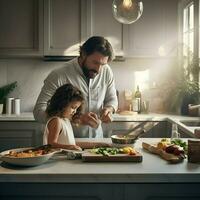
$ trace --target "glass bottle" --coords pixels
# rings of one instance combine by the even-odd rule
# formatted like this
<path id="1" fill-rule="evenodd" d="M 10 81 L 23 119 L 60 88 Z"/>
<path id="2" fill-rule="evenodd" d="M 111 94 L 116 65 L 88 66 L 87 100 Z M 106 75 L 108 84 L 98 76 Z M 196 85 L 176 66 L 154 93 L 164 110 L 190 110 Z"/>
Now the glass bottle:
<path id="1" fill-rule="evenodd" d="M 137 89 L 134 95 L 135 100 L 137 101 L 138 107 L 138 113 L 142 112 L 141 111 L 141 93 L 139 89 L 139 85 L 137 85 Z"/>
<path id="2" fill-rule="evenodd" d="M 178 127 L 176 123 L 173 123 L 172 126 L 171 138 L 171 142 L 173 139 L 176 139 L 180 138 L 180 133 L 178 131 Z"/>

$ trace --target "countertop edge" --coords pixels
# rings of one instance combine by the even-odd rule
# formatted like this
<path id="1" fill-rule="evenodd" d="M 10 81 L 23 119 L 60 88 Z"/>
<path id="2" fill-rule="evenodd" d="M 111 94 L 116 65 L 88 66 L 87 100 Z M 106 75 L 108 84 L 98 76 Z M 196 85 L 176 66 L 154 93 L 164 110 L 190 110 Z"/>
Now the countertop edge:
<path id="1" fill-rule="evenodd" d="M 186 183 L 200 183 L 200 174 L 167 174 L 163 173 L 163 174 L 112 174 L 38 174 L 40 175 L 32 174 L 2 174 L 0 175 L 1 179 L 0 178 L 0 183 L 5 183 L 3 182 L 10 183 L 16 182 L 25 183 L 38 183 L 36 182 L 45 183 L 79 183 L 133 183 Z"/>

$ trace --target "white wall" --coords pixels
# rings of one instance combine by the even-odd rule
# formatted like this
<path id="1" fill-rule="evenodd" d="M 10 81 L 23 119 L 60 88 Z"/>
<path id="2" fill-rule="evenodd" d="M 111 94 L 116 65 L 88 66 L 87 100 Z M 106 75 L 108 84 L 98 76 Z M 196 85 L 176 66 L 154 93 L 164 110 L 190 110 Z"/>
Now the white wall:
<path id="1" fill-rule="evenodd" d="M 171 60 L 162 58 L 158 59 L 148 58 L 140 58 L 136 59 L 128 59 L 124 62 L 113 62 L 111 65 L 113 72 L 115 76 L 116 83 L 116 87 L 119 91 L 120 95 L 119 97 L 120 109 L 128 109 L 128 103 L 124 101 L 124 90 L 126 89 L 133 90 L 135 86 L 134 85 L 134 72 L 142 70 L 149 69 L 150 73 L 150 80 L 149 85 L 150 89 L 142 93 L 144 99 L 148 99 L 150 102 L 150 111 L 155 112 L 167 112 L 163 107 L 163 101 L 162 103 L 163 93 L 162 88 L 160 88 L 162 84 L 169 82 L 171 75 Z M 66 63 L 62 62 L 46 62 L 41 59 L 37 58 L 30 59 L 4 59 L 0 60 L 0 86 L 16 81 L 18 82 L 18 87 L 9 95 L 11 96 L 21 98 L 21 111 L 24 112 L 28 111 L 32 111 L 34 105 L 41 88 L 44 80 L 51 70 L 62 66 Z M 156 83 L 157 87 L 153 87 Z"/>

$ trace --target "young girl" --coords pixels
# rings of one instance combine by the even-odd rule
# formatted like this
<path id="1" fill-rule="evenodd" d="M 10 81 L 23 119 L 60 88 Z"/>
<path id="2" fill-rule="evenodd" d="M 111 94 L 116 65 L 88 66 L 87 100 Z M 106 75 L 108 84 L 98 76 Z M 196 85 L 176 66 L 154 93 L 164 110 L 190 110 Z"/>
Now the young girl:
<path id="1" fill-rule="evenodd" d="M 46 124 L 43 141 L 44 144 L 50 144 L 54 147 L 63 148 L 73 150 L 81 150 L 81 148 L 90 148 L 102 146 L 110 146 L 110 145 L 106 143 L 86 142 L 80 142 L 76 144 L 74 137 L 73 130 L 70 121 L 78 115 L 80 115 L 84 99 L 81 92 L 76 88 L 70 84 L 66 84 L 58 88 L 50 100 L 47 107 L 46 112 L 47 115 L 49 119 L 48 120 Z"/>

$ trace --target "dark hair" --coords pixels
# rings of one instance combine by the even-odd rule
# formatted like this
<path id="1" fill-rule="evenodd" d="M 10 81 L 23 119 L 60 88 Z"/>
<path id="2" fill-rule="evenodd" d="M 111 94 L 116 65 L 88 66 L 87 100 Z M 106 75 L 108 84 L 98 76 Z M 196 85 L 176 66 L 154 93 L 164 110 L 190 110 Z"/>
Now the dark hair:
<path id="1" fill-rule="evenodd" d="M 87 56 L 93 54 L 94 52 L 98 52 L 104 55 L 105 56 L 109 56 L 108 61 L 112 61 L 112 60 L 114 57 L 113 49 L 111 45 L 108 41 L 108 40 L 103 37 L 99 36 L 92 36 L 94 37 L 90 37 L 80 48 L 80 56 L 86 55 Z"/>
<path id="2" fill-rule="evenodd" d="M 56 90 L 54 94 L 49 101 L 46 110 L 46 114 L 47 112 L 48 117 L 54 116 L 60 114 L 62 115 L 62 113 L 65 107 L 69 105 L 69 103 L 73 102 L 74 101 L 78 101 L 83 102 L 84 100 L 84 98 L 80 90 L 70 84 L 67 84 L 63 85 Z M 76 115 L 79 114 L 80 114 L 82 108 L 82 104 L 77 110 Z"/>

